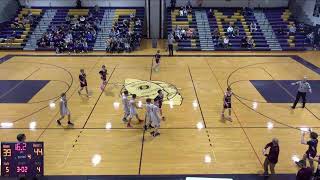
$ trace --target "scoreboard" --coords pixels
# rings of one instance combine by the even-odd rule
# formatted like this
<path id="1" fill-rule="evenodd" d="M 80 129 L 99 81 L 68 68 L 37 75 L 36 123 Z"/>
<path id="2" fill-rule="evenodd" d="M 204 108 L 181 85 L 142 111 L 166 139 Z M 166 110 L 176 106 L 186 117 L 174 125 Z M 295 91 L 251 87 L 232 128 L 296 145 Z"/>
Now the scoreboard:
<path id="1" fill-rule="evenodd" d="M 44 172 L 44 146 L 43 142 L 1 142 L 1 176 L 10 177 L 32 177 L 43 176 Z"/>

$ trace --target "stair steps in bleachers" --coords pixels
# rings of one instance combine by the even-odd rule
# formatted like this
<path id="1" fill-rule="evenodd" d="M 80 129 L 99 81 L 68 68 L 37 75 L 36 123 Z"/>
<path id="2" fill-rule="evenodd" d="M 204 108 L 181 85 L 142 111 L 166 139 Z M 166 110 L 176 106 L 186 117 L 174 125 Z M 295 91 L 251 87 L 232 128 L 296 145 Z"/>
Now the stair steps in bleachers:
<path id="1" fill-rule="evenodd" d="M 24 50 L 35 50 L 37 47 L 37 40 L 41 38 L 44 33 L 48 31 L 47 30 L 51 22 L 55 15 L 57 10 L 53 9 L 49 9 L 47 10 L 46 10 L 42 18 L 35 29 L 27 42 L 25 48 L 24 46 Z"/>
<path id="2" fill-rule="evenodd" d="M 269 21 L 262 10 L 254 10 L 254 15 L 260 27 L 262 32 L 264 35 L 267 42 L 267 43 L 272 51 L 282 51 L 281 45 L 280 44 L 278 40 L 274 31 L 273 30 L 271 25 Z"/>
<path id="3" fill-rule="evenodd" d="M 97 35 L 97 37 L 94 46 L 93 50 L 101 51 L 105 51 L 106 49 L 106 39 L 107 39 L 109 35 L 109 31 L 110 31 L 113 25 L 113 19 L 115 15 L 115 11 L 112 9 L 106 9 L 104 13 L 103 17 L 99 25 L 98 25 L 100 30 Z"/>
<path id="4" fill-rule="evenodd" d="M 205 10 L 196 10 L 195 13 L 197 25 L 197 27 L 199 35 L 200 45 L 202 50 L 207 51 L 215 50 L 212 38 L 211 31 L 208 19 L 207 14 Z"/>

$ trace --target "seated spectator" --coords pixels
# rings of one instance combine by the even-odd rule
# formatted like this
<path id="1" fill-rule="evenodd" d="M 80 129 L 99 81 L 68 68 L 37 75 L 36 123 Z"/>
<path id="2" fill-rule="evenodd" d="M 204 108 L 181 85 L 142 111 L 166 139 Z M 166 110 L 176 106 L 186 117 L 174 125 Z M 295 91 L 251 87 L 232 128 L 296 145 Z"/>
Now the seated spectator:
<path id="1" fill-rule="evenodd" d="M 280 26 L 277 31 L 278 34 L 280 35 L 284 35 L 285 33 L 285 31 L 283 27 L 281 26 Z"/>
<path id="2" fill-rule="evenodd" d="M 250 27 L 250 31 L 251 33 L 257 31 L 257 26 L 255 22 L 251 22 Z"/>
<path id="3" fill-rule="evenodd" d="M 225 48 L 229 48 L 231 45 L 230 41 L 229 43 L 229 38 L 226 36 L 223 40 L 224 49 Z"/>
<path id="4" fill-rule="evenodd" d="M 189 38 L 193 38 L 193 29 L 191 28 L 189 28 L 186 33 L 187 33 L 187 37 Z"/>
<path id="5" fill-rule="evenodd" d="M 180 32 L 181 34 L 182 39 L 185 39 L 187 34 L 186 35 L 186 31 L 183 27 Z"/>
<path id="6" fill-rule="evenodd" d="M 292 24 L 291 26 L 290 24 L 289 31 L 289 35 L 295 35 L 296 31 L 296 28 L 294 24 Z"/>
<path id="7" fill-rule="evenodd" d="M 231 23 L 227 29 L 227 35 L 230 36 L 228 37 L 233 36 L 234 32 L 234 30 L 232 26 L 231 27 Z"/>
<path id="8" fill-rule="evenodd" d="M 305 25 L 303 23 L 299 23 L 297 27 L 297 30 L 300 32 L 304 32 L 305 30 Z"/>
<path id="9" fill-rule="evenodd" d="M 236 25 L 235 25 L 233 34 L 235 37 L 239 36 L 239 27 Z"/>
<path id="10" fill-rule="evenodd" d="M 246 36 L 243 36 L 242 40 L 241 38 L 241 47 L 243 48 L 247 48 L 248 46 L 248 44 Z"/>
<path id="11" fill-rule="evenodd" d="M 208 17 L 211 17 L 209 18 L 213 17 L 213 10 L 210 8 L 209 10 Z"/>
<path id="12" fill-rule="evenodd" d="M 135 21 L 135 17 L 134 13 L 131 13 L 130 16 L 130 21 L 134 21 L 133 22 Z"/>
<path id="13" fill-rule="evenodd" d="M 192 1 L 188 0 L 186 7 L 187 11 L 188 14 L 192 14 L 192 7 L 191 2 Z"/>
<path id="14" fill-rule="evenodd" d="M 219 30 L 217 29 L 219 28 L 215 28 L 213 31 L 212 35 L 215 40 L 217 40 L 219 38 L 220 34 Z"/>
<path id="15" fill-rule="evenodd" d="M 136 22 L 135 23 L 135 24 L 138 28 L 142 26 L 142 23 L 140 19 L 138 18 Z"/>
<path id="16" fill-rule="evenodd" d="M 182 16 L 184 16 L 184 12 L 182 8 L 179 10 L 179 15 Z"/>
<path id="17" fill-rule="evenodd" d="M 218 47 L 224 47 L 224 40 L 222 36 L 220 35 L 218 39 L 217 46 Z"/>
<path id="18" fill-rule="evenodd" d="M 96 4 L 94 7 L 94 13 L 97 14 L 99 13 L 100 9 L 98 5 Z"/>
<path id="19" fill-rule="evenodd" d="M 254 46 L 254 40 L 250 37 L 248 37 L 247 40 L 247 47 L 249 48 L 253 48 Z"/>

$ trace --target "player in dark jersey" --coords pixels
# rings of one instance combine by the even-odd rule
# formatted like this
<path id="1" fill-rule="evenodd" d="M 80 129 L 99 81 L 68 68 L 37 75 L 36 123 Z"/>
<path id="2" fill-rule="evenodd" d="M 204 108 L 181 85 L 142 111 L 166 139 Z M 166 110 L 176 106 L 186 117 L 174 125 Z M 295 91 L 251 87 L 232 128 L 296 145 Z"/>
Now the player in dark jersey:
<path id="1" fill-rule="evenodd" d="M 153 67 L 154 72 L 155 71 L 159 71 L 160 64 L 161 54 L 160 56 L 160 51 L 159 49 L 155 55 L 154 54 L 155 63 Z"/>
<path id="2" fill-rule="evenodd" d="M 79 95 L 81 95 L 81 91 L 84 89 L 85 89 L 88 97 L 89 97 L 88 89 L 87 88 L 87 84 L 86 75 L 83 68 L 82 70 L 81 68 L 79 77 L 80 85 L 80 90 L 78 92 Z"/>
<path id="3" fill-rule="evenodd" d="M 230 87 L 228 87 L 227 90 L 224 95 L 223 100 L 223 107 L 221 117 L 223 118 L 225 117 L 224 114 L 225 109 L 228 109 L 229 117 L 231 117 L 231 103 L 232 91 Z"/>
<path id="4" fill-rule="evenodd" d="M 158 102 L 158 107 L 160 110 L 160 114 L 162 118 L 162 120 L 165 120 L 165 118 L 162 113 L 162 107 L 164 95 L 163 96 L 162 90 L 158 90 L 158 92 L 157 90 L 158 94 L 154 100 L 154 101 Z"/>
<path id="5" fill-rule="evenodd" d="M 103 91 L 104 90 L 107 83 L 107 81 L 106 77 L 108 73 L 107 74 L 107 70 L 105 66 L 106 65 L 103 65 L 101 71 L 100 69 L 99 73 L 101 77 L 102 83 L 100 86 L 101 91 Z"/>
<path id="6" fill-rule="evenodd" d="M 311 168 L 313 172 L 314 170 L 314 165 L 313 158 L 315 158 L 317 154 L 318 136 L 318 134 L 310 131 L 310 140 L 308 141 L 305 140 L 305 133 L 303 130 L 301 138 L 301 144 L 303 144 L 308 145 L 308 149 L 304 155 L 303 156 L 303 160 L 309 159 L 308 160 L 310 165 L 310 169 Z"/>

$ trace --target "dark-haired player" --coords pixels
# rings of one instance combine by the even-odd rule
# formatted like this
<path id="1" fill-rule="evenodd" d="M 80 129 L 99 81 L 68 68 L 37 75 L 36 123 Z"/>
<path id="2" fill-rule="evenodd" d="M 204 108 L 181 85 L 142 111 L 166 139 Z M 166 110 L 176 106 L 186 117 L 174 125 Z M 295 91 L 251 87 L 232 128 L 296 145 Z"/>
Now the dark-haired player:
<path id="1" fill-rule="evenodd" d="M 304 155 L 303 156 L 303 160 L 309 159 L 308 160 L 310 165 L 310 169 L 311 168 L 313 172 L 314 171 L 314 167 L 313 158 L 315 158 L 317 154 L 318 136 L 318 134 L 314 132 L 310 132 L 310 140 L 308 141 L 305 140 L 305 133 L 303 130 L 301 138 L 301 144 L 303 144 L 308 145 L 308 149 Z"/>
<path id="2" fill-rule="evenodd" d="M 226 117 L 224 115 L 225 110 L 228 109 L 228 113 L 230 118 L 231 116 L 231 102 L 232 92 L 230 87 L 228 87 L 227 90 L 224 95 L 223 100 L 223 107 L 221 115 L 222 118 Z"/>
<path id="3" fill-rule="evenodd" d="M 158 94 L 154 100 L 155 103 L 157 100 L 158 104 L 158 107 L 160 111 L 160 113 L 162 120 L 165 120 L 165 117 L 163 116 L 162 109 L 163 100 L 164 96 L 162 92 L 162 90 L 158 90 L 157 92 Z"/>
<path id="4" fill-rule="evenodd" d="M 153 67 L 154 72 L 155 71 L 159 71 L 160 65 L 160 60 L 161 58 L 160 51 L 159 49 L 155 55 L 154 54 L 155 63 Z"/>
<path id="5" fill-rule="evenodd" d="M 102 84 L 100 86 L 101 91 L 103 91 L 104 90 L 107 83 L 107 79 L 106 78 L 107 74 L 107 70 L 105 65 L 102 65 L 102 69 L 99 71 L 100 77 L 101 75 Z"/>
<path id="6" fill-rule="evenodd" d="M 84 88 L 86 91 L 87 97 L 89 97 L 88 89 L 87 88 L 87 84 L 86 75 L 83 68 L 82 70 L 81 68 L 79 76 L 80 86 L 80 90 L 78 92 L 79 95 L 81 95 L 81 92 Z"/>

